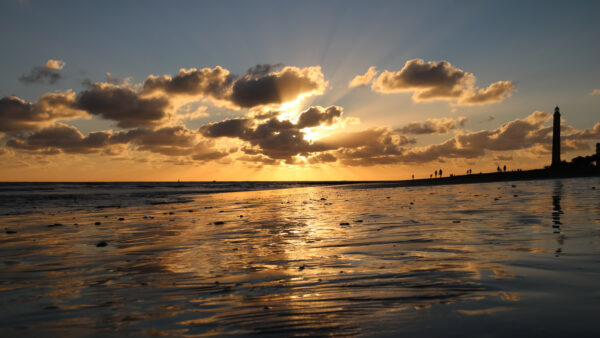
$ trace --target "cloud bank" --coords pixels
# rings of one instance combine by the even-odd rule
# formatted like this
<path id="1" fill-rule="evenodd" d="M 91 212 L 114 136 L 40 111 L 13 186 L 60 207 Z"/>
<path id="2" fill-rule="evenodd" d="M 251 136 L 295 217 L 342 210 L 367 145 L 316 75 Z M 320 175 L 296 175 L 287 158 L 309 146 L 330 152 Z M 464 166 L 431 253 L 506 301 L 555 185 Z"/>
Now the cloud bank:
<path id="1" fill-rule="evenodd" d="M 405 92 L 412 92 L 414 102 L 421 102 L 439 100 L 453 101 L 457 105 L 482 105 L 501 101 L 512 94 L 515 85 L 509 81 L 498 81 L 485 88 L 479 88 L 475 86 L 476 78 L 473 74 L 453 66 L 448 61 L 432 61 L 426 62 L 421 59 L 413 59 L 406 62 L 402 70 L 394 72 L 386 70 L 375 76 L 375 68 L 371 67 L 366 74 L 355 77 L 350 83 L 350 87 L 372 83 L 371 89 L 376 92 L 386 94 Z"/>

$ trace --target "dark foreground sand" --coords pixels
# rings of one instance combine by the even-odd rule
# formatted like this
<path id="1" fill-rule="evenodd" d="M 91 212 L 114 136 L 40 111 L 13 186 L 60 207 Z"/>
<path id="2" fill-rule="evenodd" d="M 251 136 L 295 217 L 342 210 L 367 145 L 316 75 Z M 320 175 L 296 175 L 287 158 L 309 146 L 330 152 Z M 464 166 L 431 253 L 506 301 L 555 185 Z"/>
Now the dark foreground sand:
<path id="1" fill-rule="evenodd" d="M 270 334 L 277 336 L 303 335 L 472 336 L 598 336 L 600 332 L 600 202 L 600 178 L 573 179 L 458 185 L 366 189 L 357 186 L 319 187 L 192 196 L 191 203 L 66 211 L 48 211 L 41 214 L 1 216 L 0 255 L 0 332 L 1 336 L 142 335 L 233 335 Z"/>

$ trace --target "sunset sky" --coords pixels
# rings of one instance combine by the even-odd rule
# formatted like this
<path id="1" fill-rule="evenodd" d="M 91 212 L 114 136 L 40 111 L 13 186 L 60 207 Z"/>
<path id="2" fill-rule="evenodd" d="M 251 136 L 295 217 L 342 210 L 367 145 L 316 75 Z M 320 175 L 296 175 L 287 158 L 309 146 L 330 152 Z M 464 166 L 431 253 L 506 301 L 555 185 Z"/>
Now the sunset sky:
<path id="1" fill-rule="evenodd" d="M 430 1 L 124 1 L 14 1 L 0 1 L 0 41 L 2 48 L 0 71 L 0 181 L 271 180 L 382 180 L 423 178 L 441 167 L 445 173 L 463 174 L 470 168 L 474 173 L 494 171 L 497 165 L 526 169 L 550 165 L 551 113 L 558 104 L 563 118 L 563 160 L 593 153 L 600 136 L 600 2 L 498 1 L 474 2 Z"/>

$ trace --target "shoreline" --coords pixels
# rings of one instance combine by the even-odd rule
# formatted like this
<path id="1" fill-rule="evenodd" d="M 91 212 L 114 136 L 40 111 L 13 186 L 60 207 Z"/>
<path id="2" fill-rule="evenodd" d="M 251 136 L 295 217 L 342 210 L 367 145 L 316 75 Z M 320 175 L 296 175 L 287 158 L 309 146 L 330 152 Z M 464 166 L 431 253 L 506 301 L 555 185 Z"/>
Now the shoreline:
<path id="1" fill-rule="evenodd" d="M 179 182 L 165 181 L 83 181 L 79 182 L 75 181 L 68 182 L 62 181 L 42 181 L 38 182 L 32 181 L 8 181 L 0 182 L 3 185 L 33 184 L 37 185 L 64 184 L 99 186 L 113 184 L 162 184 L 170 188 L 192 188 L 187 184 L 207 184 L 222 185 L 246 183 L 255 184 L 279 184 L 284 185 L 288 187 L 265 187 L 257 189 L 257 191 L 318 186 L 330 186 L 363 184 L 374 185 L 385 185 L 385 187 L 402 187 L 436 185 L 444 185 L 486 183 L 509 181 L 539 180 L 552 179 L 594 177 L 600 177 L 600 168 L 591 168 L 579 171 L 564 169 L 557 169 L 546 168 L 517 171 L 480 173 L 463 175 L 454 175 L 445 177 L 398 180 L 360 180 L 352 181 L 348 180 L 334 181 L 183 181 Z M 198 191 L 180 192 L 184 194 L 211 194 L 235 192 L 248 190 L 228 189 L 214 191 Z"/>
<path id="2" fill-rule="evenodd" d="M 537 169 L 531 170 L 488 173 L 449 176 L 449 177 L 419 179 L 395 181 L 374 181 L 371 183 L 380 184 L 385 184 L 385 187 L 402 187 L 423 186 L 432 185 L 430 186 L 464 184 L 487 183 L 509 181 L 526 181 L 537 180 L 558 179 L 573 178 L 596 177 L 600 177 L 600 170 L 593 170 L 576 172 L 565 170 Z M 360 184 L 364 182 L 356 182 Z"/>

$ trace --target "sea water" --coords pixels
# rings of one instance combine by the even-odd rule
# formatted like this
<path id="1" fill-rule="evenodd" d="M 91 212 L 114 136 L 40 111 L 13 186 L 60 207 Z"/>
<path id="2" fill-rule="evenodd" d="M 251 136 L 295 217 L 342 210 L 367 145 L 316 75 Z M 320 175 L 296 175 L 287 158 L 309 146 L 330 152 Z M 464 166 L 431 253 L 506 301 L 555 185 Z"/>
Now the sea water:
<path id="1" fill-rule="evenodd" d="M 211 193 L 213 187 L 164 187 L 165 183 L 107 187 L 45 185 L 3 186 L 0 244 L 0 332 L 3 336 L 52 335 L 229 335 L 270 334 L 274 336 L 313 335 L 502 337 L 509 336 L 598 336 L 600 329 L 600 178 L 567 179 L 438 186 L 372 188 L 368 184 L 295 188 Z M 149 197 L 145 190 L 160 192 Z"/>

